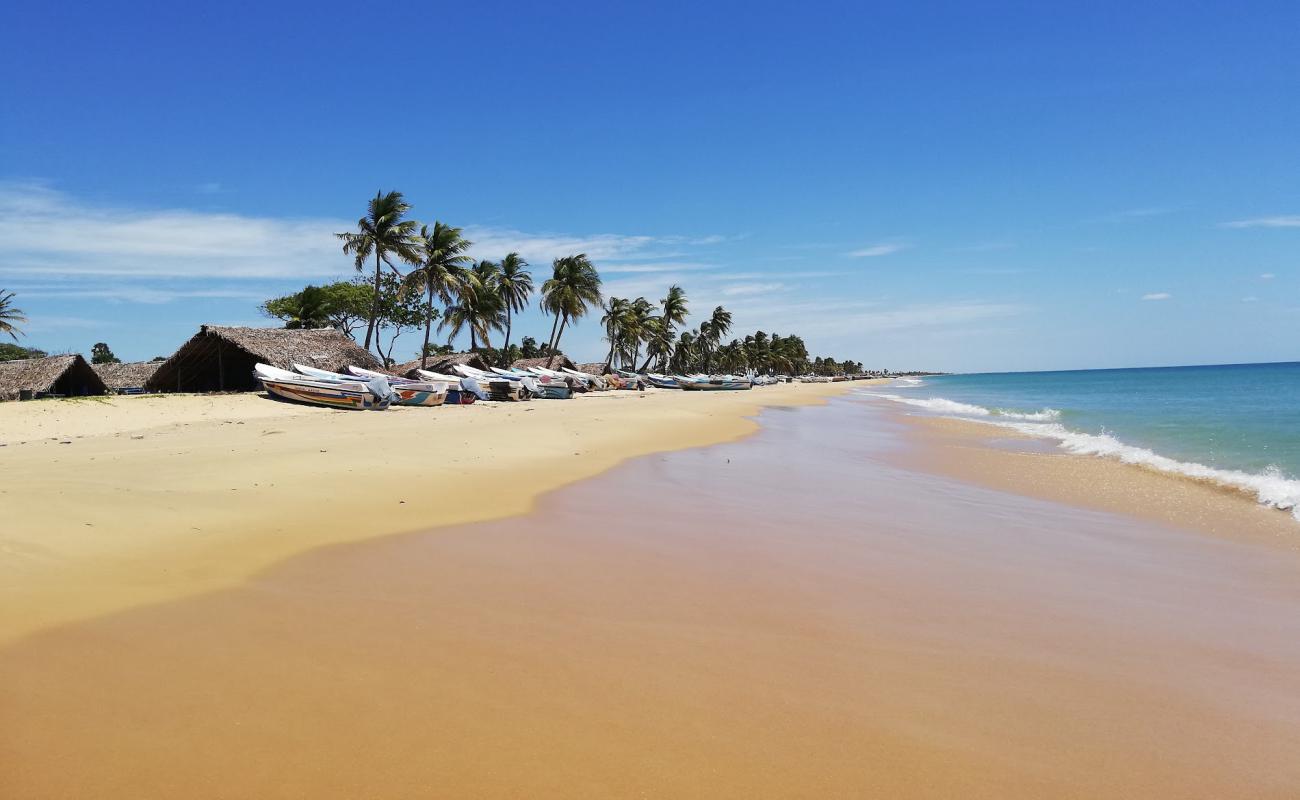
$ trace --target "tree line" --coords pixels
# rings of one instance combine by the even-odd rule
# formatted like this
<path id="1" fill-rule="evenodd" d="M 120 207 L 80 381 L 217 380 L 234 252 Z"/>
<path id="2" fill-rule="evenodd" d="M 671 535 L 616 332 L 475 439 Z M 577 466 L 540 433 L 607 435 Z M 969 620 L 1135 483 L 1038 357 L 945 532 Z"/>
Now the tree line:
<path id="1" fill-rule="evenodd" d="M 422 328 L 421 362 L 451 350 L 456 337 L 468 332 L 471 350 L 504 367 L 521 358 L 555 358 L 565 331 L 596 308 L 604 312 L 601 321 L 609 347 L 604 365 L 642 371 L 708 372 L 714 370 L 836 374 L 861 369 L 860 363 L 823 358 L 810 359 L 802 338 L 759 332 L 727 341 L 732 325 L 732 314 L 720 306 L 694 329 L 680 330 L 689 315 L 687 294 L 675 284 L 661 300 L 602 298 L 600 274 L 585 253 L 558 257 L 551 262 L 551 275 L 540 286 L 540 307 L 553 321 L 545 344 L 525 336 L 521 346 L 512 342 L 514 316 L 527 308 L 536 288 L 529 264 L 518 252 L 508 253 L 498 261 L 472 259 L 462 230 L 437 220 L 430 226 L 408 218 L 411 209 L 401 192 L 378 192 L 354 230 L 336 234 L 359 274 L 355 280 L 307 287 L 298 293 L 265 301 L 262 312 L 284 321 L 287 328 L 333 326 L 355 339 L 365 330 L 360 342 L 391 366 L 396 339 L 406 331 Z M 434 331 L 446 334 L 446 345 L 431 341 Z M 504 334 L 501 347 L 493 347 L 493 335 Z"/>

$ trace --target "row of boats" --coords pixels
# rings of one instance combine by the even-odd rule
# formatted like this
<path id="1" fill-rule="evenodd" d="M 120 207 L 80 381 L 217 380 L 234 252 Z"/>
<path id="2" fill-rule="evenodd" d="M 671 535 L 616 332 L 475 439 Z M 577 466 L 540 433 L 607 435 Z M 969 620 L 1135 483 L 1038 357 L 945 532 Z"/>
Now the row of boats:
<path id="1" fill-rule="evenodd" d="M 292 401 L 341 409 L 385 409 L 392 405 L 432 406 L 469 404 L 479 400 L 522 401 L 533 399 L 568 399 L 579 393 L 620 389 L 641 390 L 649 387 L 695 391 L 744 390 L 779 382 L 778 378 L 767 376 L 720 376 L 643 374 L 626 371 L 603 375 L 596 375 L 571 369 L 553 370 L 540 367 L 481 370 L 465 365 L 454 365 L 457 376 L 418 369 L 405 378 L 354 366 L 341 373 L 293 363 L 293 371 L 260 363 L 254 367 L 254 376 L 270 394 Z"/>

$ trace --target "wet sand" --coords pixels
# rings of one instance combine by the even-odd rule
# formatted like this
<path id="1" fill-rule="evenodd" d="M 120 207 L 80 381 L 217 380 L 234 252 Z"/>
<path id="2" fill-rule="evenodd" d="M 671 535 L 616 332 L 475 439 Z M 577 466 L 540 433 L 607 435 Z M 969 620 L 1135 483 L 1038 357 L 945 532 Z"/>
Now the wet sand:
<path id="1" fill-rule="evenodd" d="M 1262 505 L 1252 497 L 1227 487 L 1104 458 L 1065 453 L 1051 443 L 994 425 L 973 421 L 892 411 L 894 418 L 908 429 L 908 440 L 916 446 L 901 449 L 895 462 L 905 467 L 951 476 L 995 488 L 1078 506 L 1136 516 L 1200 532 L 1300 551 L 1300 526 L 1291 512 Z"/>
<path id="2" fill-rule="evenodd" d="M 895 459 L 907 442 L 897 421 L 859 402 L 840 400 L 825 408 L 765 410 L 760 434 L 742 442 L 641 458 L 546 496 L 529 516 L 328 547 L 292 558 L 233 588 L 44 631 L 0 651 L 0 786 L 5 796 L 54 798 L 542 797 L 1295 798 L 1300 784 L 1300 557 L 1283 550 L 1019 496 L 902 468 Z"/>

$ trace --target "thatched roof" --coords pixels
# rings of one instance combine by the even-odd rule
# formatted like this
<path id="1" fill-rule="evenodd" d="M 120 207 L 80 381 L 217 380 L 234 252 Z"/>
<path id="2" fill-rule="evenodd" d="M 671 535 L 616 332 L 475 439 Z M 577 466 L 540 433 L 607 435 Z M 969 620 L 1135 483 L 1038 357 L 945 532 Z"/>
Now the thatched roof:
<path id="1" fill-rule="evenodd" d="M 473 352 L 463 352 L 441 355 L 430 355 L 427 360 L 426 370 L 446 374 L 456 374 L 452 368 L 456 365 L 462 365 L 485 371 L 489 370 L 490 366 L 480 354 Z M 420 358 L 392 367 L 390 371 L 396 374 L 409 377 L 412 371 L 421 368 Z"/>
<path id="2" fill-rule="evenodd" d="M 531 359 L 521 359 L 516 361 L 511 365 L 513 368 L 526 369 L 536 367 L 541 367 L 555 370 L 559 370 L 563 368 L 576 369 L 575 364 L 560 352 L 551 357 L 546 357 Z"/>
<path id="3" fill-rule="evenodd" d="M 297 363 L 338 372 L 351 364 L 375 370 L 381 366 L 377 358 L 336 329 L 298 329 L 230 327 L 205 325 L 167 361 L 161 363 L 145 387 L 153 391 L 194 391 L 253 390 L 259 387 L 252 374 L 253 365 L 259 362 L 286 369 Z"/>
<path id="4" fill-rule="evenodd" d="M 76 396 L 105 394 L 108 388 L 80 354 L 68 354 L 35 359 L 25 359 L 0 362 L 0 400 L 27 399 L 49 394 Z"/>
<path id="5" fill-rule="evenodd" d="M 603 375 L 611 372 L 604 362 L 590 362 L 588 363 L 582 363 L 578 364 L 572 368 L 578 371 L 597 376 Z"/>
<path id="6" fill-rule="evenodd" d="M 162 362 L 143 362 L 96 364 L 91 366 L 109 389 L 143 388 L 148 380 L 153 376 Z"/>

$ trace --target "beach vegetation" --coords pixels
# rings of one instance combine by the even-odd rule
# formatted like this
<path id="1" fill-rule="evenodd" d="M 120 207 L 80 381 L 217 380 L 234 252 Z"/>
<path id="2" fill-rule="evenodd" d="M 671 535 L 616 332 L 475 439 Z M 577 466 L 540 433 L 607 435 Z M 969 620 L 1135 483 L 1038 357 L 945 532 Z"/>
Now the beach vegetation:
<path id="1" fill-rule="evenodd" d="M 0 342 L 0 362 L 16 360 L 43 358 L 47 356 L 48 352 L 35 348 L 29 348 L 6 342 Z"/>
<path id="2" fill-rule="evenodd" d="M 559 350 L 559 344 L 567 324 L 584 316 L 592 308 L 600 308 L 602 301 L 600 276 L 585 253 L 555 259 L 552 266 L 554 275 L 542 285 L 542 308 L 555 317 L 546 355 L 551 360 Z"/>
<path id="3" fill-rule="evenodd" d="M 421 368 L 427 368 L 432 322 L 437 318 L 433 305 L 435 298 L 443 304 L 442 318 L 449 319 L 451 307 L 469 290 L 471 257 L 467 253 L 473 243 L 463 237 L 461 229 L 435 220 L 433 227 L 421 226 L 418 236 L 422 257 L 418 266 L 404 278 L 401 289 L 405 292 L 418 291 L 425 295 L 424 341 L 421 350 Z"/>
<path id="4" fill-rule="evenodd" d="M 512 350 L 511 341 L 513 314 L 524 310 L 534 290 L 534 283 L 528 268 L 528 263 L 518 252 L 510 252 L 500 261 L 496 284 L 497 294 L 504 308 L 506 319 L 505 341 L 502 350 L 502 359 L 498 363 L 504 368 L 522 356 L 513 359 L 509 357 Z"/>
<path id="5" fill-rule="evenodd" d="M 103 342 L 100 342 L 93 345 L 91 349 L 91 364 L 118 364 L 122 362 L 112 351 L 108 344 Z"/>
<path id="6" fill-rule="evenodd" d="M 0 290 L 0 333 L 7 334 L 16 342 L 23 333 L 19 325 L 28 321 L 22 310 L 13 305 L 14 293 Z"/>
<path id="7" fill-rule="evenodd" d="M 379 321 L 382 292 L 381 277 L 385 264 L 395 274 L 400 274 L 393 262 L 393 258 L 415 266 L 423 263 L 421 243 L 417 237 L 417 221 L 404 219 L 410 208 L 400 192 L 392 191 L 385 194 L 381 190 L 369 203 L 366 215 L 358 220 L 356 232 L 337 232 L 336 237 L 343 241 L 343 253 L 354 256 L 354 267 L 362 273 L 373 255 L 375 266 L 372 301 L 363 347 L 369 350 Z"/>

